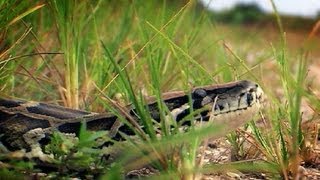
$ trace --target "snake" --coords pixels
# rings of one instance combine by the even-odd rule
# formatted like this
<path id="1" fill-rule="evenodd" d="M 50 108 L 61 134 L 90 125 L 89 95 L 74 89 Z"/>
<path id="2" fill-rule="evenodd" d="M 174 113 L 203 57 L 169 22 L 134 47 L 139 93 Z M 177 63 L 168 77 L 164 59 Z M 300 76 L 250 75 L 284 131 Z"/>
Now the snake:
<path id="1" fill-rule="evenodd" d="M 141 122 L 139 115 L 136 108 L 132 106 L 123 109 L 127 117 L 121 118 L 129 121 L 125 123 L 114 113 L 109 112 L 99 113 L 84 111 L 46 103 L 4 98 L 0 98 L 0 141 L 4 146 L 10 150 L 15 150 L 30 147 L 34 139 L 41 143 L 45 143 L 44 139 L 48 138 L 55 131 L 68 134 L 69 133 L 78 134 L 81 124 L 85 121 L 88 131 L 97 131 L 101 130 L 108 131 L 108 136 L 115 141 L 119 141 L 123 139 L 122 135 L 131 136 L 135 136 L 137 132 L 132 127 L 145 131 L 145 127 Z M 216 123 L 224 124 L 228 129 L 233 130 L 240 127 L 250 120 L 260 111 L 264 97 L 263 89 L 255 82 L 248 80 L 241 80 L 222 84 L 216 84 L 192 88 L 189 92 L 183 91 L 174 91 L 163 93 L 161 97 L 162 103 L 166 106 L 167 112 L 160 112 L 159 103 L 155 97 L 147 98 L 144 108 L 148 111 L 153 122 L 159 123 L 163 120 L 162 115 L 163 114 L 184 126 L 191 126 L 191 119 L 197 122 Z M 133 122 L 128 120 L 130 119 L 135 121 Z M 191 113 L 199 111 L 198 113 Z"/>

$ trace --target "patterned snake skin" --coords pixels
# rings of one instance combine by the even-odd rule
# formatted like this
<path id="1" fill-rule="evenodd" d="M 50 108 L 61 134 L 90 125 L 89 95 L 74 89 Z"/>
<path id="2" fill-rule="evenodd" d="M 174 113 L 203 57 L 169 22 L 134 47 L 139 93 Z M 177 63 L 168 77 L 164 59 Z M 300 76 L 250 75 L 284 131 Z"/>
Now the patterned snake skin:
<path id="1" fill-rule="evenodd" d="M 87 129 L 92 131 L 101 130 L 105 130 L 109 131 L 109 136 L 115 140 L 121 140 L 122 138 L 120 134 L 123 133 L 130 136 L 135 134 L 131 128 L 120 121 L 116 115 L 109 113 L 95 113 L 67 108 L 60 106 L 45 103 L 24 101 L 0 98 L 0 140 L 4 146 L 11 150 L 26 148 L 30 145 L 30 133 L 38 133 L 39 129 L 43 134 L 39 134 L 38 140 L 42 143 L 46 140 L 55 129 L 63 133 L 78 133 L 82 121 L 86 121 Z M 203 122 L 213 118 L 214 123 L 219 123 L 226 124 L 230 130 L 236 129 L 252 118 L 259 110 L 263 97 L 263 92 L 259 85 L 251 81 L 245 80 L 225 84 L 196 87 L 189 94 L 182 91 L 177 91 L 164 93 L 162 97 L 165 104 L 170 112 L 166 115 L 172 117 L 178 124 L 184 121 L 183 125 L 189 125 L 191 121 L 185 121 L 185 117 L 189 115 L 191 110 L 190 105 L 194 111 L 201 109 L 201 113 L 194 115 L 195 120 Z M 151 118 L 158 122 L 161 121 L 158 105 L 154 98 L 149 98 L 147 105 Z M 134 108 L 128 108 L 127 113 L 135 119 L 137 124 L 143 131 L 143 127 Z M 188 102 L 191 96 L 192 102 Z"/>

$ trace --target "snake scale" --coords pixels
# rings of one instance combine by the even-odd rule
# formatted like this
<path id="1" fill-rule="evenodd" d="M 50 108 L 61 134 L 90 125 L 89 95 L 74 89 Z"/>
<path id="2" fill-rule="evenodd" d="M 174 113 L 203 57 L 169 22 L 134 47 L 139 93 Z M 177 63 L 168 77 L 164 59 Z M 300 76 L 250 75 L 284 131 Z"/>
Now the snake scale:
<path id="1" fill-rule="evenodd" d="M 15 100 L 10 99 L 0 98 L 0 141 L 7 149 L 14 150 L 30 147 L 30 133 L 32 138 L 37 134 L 36 140 L 40 142 L 51 134 L 55 130 L 65 133 L 78 133 L 82 121 L 86 122 L 88 130 L 94 131 L 99 130 L 105 130 L 109 131 L 109 136 L 116 141 L 121 140 L 121 133 L 131 136 L 135 134 L 133 130 L 127 125 L 119 121 L 118 116 L 111 113 L 96 113 L 62 107 L 45 103 Z M 231 130 L 235 129 L 239 127 L 249 120 L 258 112 L 262 102 L 263 95 L 263 91 L 257 83 L 246 80 L 242 80 L 223 84 L 206 86 L 193 88 L 191 92 L 176 91 L 164 93 L 162 97 L 164 103 L 170 112 L 166 114 L 177 122 L 183 121 L 190 113 L 191 107 L 195 111 L 201 109 L 205 109 L 194 116 L 194 120 L 202 122 L 209 121 L 211 115 L 215 123 L 223 123 Z M 161 121 L 158 104 L 155 98 L 150 98 L 146 106 L 152 118 L 157 122 Z M 134 108 L 128 108 L 128 114 L 134 118 L 142 129 L 144 129 Z M 185 122 L 186 126 L 191 123 Z"/>

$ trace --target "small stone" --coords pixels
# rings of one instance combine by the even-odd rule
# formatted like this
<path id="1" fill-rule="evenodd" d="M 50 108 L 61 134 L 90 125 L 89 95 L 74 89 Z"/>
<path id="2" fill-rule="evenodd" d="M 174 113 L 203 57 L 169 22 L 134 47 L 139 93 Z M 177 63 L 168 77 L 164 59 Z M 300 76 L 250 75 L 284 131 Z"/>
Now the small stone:
<path id="1" fill-rule="evenodd" d="M 203 159 L 204 164 L 205 163 L 209 163 L 210 161 L 210 159 Z"/>
<path id="2" fill-rule="evenodd" d="M 232 178 L 240 179 L 241 178 L 240 175 L 232 172 L 228 172 L 226 173 L 227 175 L 228 176 Z"/>
<path id="3" fill-rule="evenodd" d="M 213 152 L 208 150 L 205 150 L 205 154 L 208 155 L 213 154 Z"/>

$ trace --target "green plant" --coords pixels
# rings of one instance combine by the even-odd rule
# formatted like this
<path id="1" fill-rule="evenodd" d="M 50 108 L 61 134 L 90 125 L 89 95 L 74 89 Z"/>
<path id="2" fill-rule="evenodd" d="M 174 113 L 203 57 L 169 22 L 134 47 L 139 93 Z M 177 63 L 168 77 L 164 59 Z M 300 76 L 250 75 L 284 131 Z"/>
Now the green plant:
<path id="1" fill-rule="evenodd" d="M 290 177 L 296 178 L 300 176 L 298 170 L 301 163 L 300 153 L 301 152 L 303 136 L 301 128 L 302 117 L 301 114 L 301 102 L 306 90 L 304 82 L 307 74 L 307 60 L 302 52 L 299 58 L 297 66 L 297 72 L 291 72 L 290 69 L 291 66 L 287 56 L 287 47 L 285 34 L 280 17 L 274 4 L 273 6 L 280 33 L 280 48 L 273 48 L 274 55 L 277 63 L 283 91 L 283 99 L 278 99 L 270 96 L 270 103 L 274 105 L 266 112 L 267 117 L 270 121 L 269 127 L 272 129 L 266 132 L 259 129 L 255 124 L 250 124 L 254 131 L 255 137 L 260 150 L 267 159 L 267 161 L 278 166 L 278 170 L 286 180 Z"/>
<path id="2" fill-rule="evenodd" d="M 26 1 L 23 2 L 14 0 L 12 1 L 6 1 L 4 0 L 0 2 L 0 20 L 1 18 L 0 27 L 0 45 L 1 43 L 0 50 L 0 82 L 1 86 L 0 88 L 1 92 L 5 90 L 8 86 L 13 88 L 13 85 L 9 83 L 12 82 L 12 76 L 9 76 L 15 68 L 17 63 L 11 62 L 10 54 L 17 45 L 23 41 L 30 32 L 30 27 L 26 27 L 24 32 L 20 34 L 18 32 L 17 39 L 12 43 L 7 39 L 8 35 L 8 32 L 16 27 L 19 21 L 20 21 L 25 17 L 34 12 L 38 10 L 44 6 L 43 4 L 30 3 Z"/>
<path id="3" fill-rule="evenodd" d="M 150 164 L 159 170 L 158 178 L 177 178 L 188 179 L 197 178 L 199 174 L 222 172 L 233 170 L 267 172 L 276 177 L 281 176 L 288 178 L 291 171 L 295 175 L 299 163 L 297 157 L 300 152 L 303 138 L 300 128 L 300 106 L 302 98 L 306 98 L 317 112 L 320 108 L 319 99 L 311 92 L 304 88 L 303 82 L 307 65 L 302 52 L 297 67 L 290 58 L 298 59 L 296 55 L 288 53 L 286 39 L 280 18 L 276 18 L 279 24 L 281 40 L 273 42 L 271 49 L 266 40 L 266 36 L 273 33 L 268 29 L 251 29 L 247 27 L 217 24 L 210 19 L 211 14 L 203 9 L 196 9 L 196 1 L 180 2 L 135 0 L 135 1 L 72 1 L 48 0 L 41 4 L 34 4 L 29 2 L 1 1 L 1 12 L 0 19 L 1 37 L 6 43 L 5 49 L 0 49 L 0 81 L 1 96 L 14 96 L 24 99 L 39 100 L 99 112 L 109 111 L 115 114 L 137 134 L 135 138 L 122 134 L 126 142 L 113 141 L 114 150 L 109 146 L 107 151 L 96 149 L 97 143 L 94 139 L 101 139 L 105 132 L 88 132 L 82 127 L 78 140 L 56 132 L 46 151 L 55 155 L 53 163 L 60 171 L 52 176 L 67 177 L 71 171 L 70 177 L 77 173 L 75 169 L 81 169 L 83 174 L 87 174 L 93 163 L 97 164 L 94 174 L 104 173 L 107 178 L 123 178 L 123 173 Z M 231 81 L 239 79 L 253 79 L 262 85 L 273 106 L 262 113 L 270 126 L 262 129 L 252 122 L 248 128 L 252 130 L 255 137 L 247 140 L 266 158 L 266 162 L 246 159 L 248 153 L 244 145 L 247 131 L 240 131 L 229 136 L 233 147 L 244 161 L 252 161 L 251 166 L 246 162 L 235 162 L 222 165 L 206 164 L 197 161 L 198 146 L 209 137 L 220 137 L 227 133 L 214 125 L 198 129 L 194 127 L 193 111 L 187 120 L 192 121 L 188 133 L 180 133 L 181 124 L 176 124 L 167 116 L 169 112 L 161 97 L 161 93 L 171 90 L 178 89 L 188 92 L 194 86 Z M 145 96 L 154 95 L 160 110 L 161 121 L 157 122 L 153 121 L 145 104 Z M 135 108 L 140 118 L 139 123 L 144 126 L 145 132 L 133 123 L 134 119 L 125 115 L 125 105 L 130 103 Z M 109 164 L 100 161 L 100 157 L 110 151 L 120 152 L 120 158 Z M 38 170 L 33 166 L 29 166 L 21 170 L 13 169 L 27 176 Z M 284 90 L 283 98 L 286 103 L 275 96 L 273 90 L 279 87 Z M 258 9 L 254 9 L 254 15 L 246 14 L 252 21 L 260 18 Z M 267 68 L 275 61 L 279 71 L 273 71 Z M 274 80 L 275 87 L 271 89 L 265 85 L 270 79 Z M 1 173 L 13 175 L 4 169 Z"/>
<path id="4" fill-rule="evenodd" d="M 105 149 L 100 148 L 103 144 L 109 141 L 106 131 L 88 131 L 86 128 L 86 123 L 82 123 L 81 126 L 78 137 L 75 137 L 75 135 L 69 135 L 63 134 L 59 132 L 54 132 L 51 140 L 49 144 L 45 148 L 45 153 L 53 155 L 52 162 L 48 162 L 52 168 L 57 168 L 56 173 L 51 173 L 50 177 L 51 176 L 80 176 L 93 177 L 103 172 L 106 165 L 106 161 L 103 161 L 103 157 L 105 154 Z"/>

